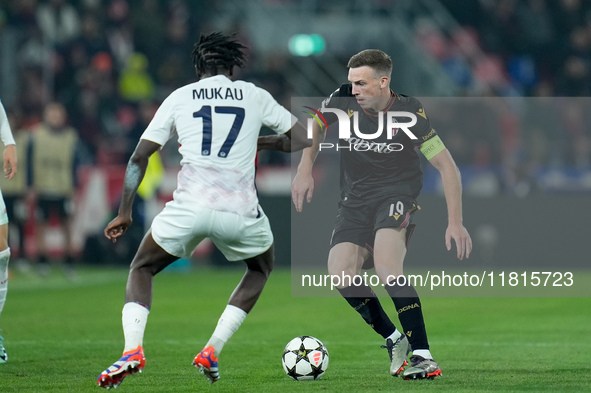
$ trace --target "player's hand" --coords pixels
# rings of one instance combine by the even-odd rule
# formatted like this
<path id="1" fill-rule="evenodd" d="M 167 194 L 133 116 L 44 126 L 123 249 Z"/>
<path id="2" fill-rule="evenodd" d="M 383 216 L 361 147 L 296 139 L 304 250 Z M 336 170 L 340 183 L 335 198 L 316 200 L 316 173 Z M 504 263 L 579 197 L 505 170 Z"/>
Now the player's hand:
<path id="1" fill-rule="evenodd" d="M 470 236 L 468 232 L 464 226 L 460 224 L 461 225 L 449 225 L 446 231 L 445 238 L 446 247 L 449 252 L 452 248 L 452 238 L 455 243 L 457 250 L 457 258 L 461 261 L 464 257 L 468 258 L 472 250 L 472 241 Z"/>
<path id="2" fill-rule="evenodd" d="M 9 179 L 9 180 L 13 178 L 17 172 L 17 162 L 16 145 L 9 145 L 5 148 L 3 157 L 4 159 L 3 169 L 5 178 Z"/>
<path id="3" fill-rule="evenodd" d="M 127 229 L 132 223 L 131 217 L 126 217 L 118 216 L 110 222 L 106 227 L 104 231 L 104 234 L 107 239 L 111 240 L 115 243 L 119 237 L 120 237 L 125 233 Z"/>
<path id="4" fill-rule="evenodd" d="M 297 212 L 301 212 L 303 208 L 304 197 L 309 204 L 312 200 L 314 189 L 314 179 L 310 173 L 305 174 L 298 171 L 295 176 L 291 186 L 292 196 L 292 200 Z"/>

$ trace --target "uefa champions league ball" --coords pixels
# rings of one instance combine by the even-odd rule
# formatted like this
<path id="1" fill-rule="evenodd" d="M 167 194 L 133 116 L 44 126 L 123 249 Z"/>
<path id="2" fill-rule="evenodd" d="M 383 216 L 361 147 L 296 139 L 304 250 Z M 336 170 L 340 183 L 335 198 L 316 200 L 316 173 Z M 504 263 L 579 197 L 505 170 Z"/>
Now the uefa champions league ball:
<path id="1" fill-rule="evenodd" d="M 287 375 L 293 379 L 298 381 L 307 380 L 315 380 L 321 377 L 327 369 L 329 362 L 329 355 L 327 349 L 321 341 L 311 336 L 301 336 L 293 339 L 287 344 L 283 352 L 282 359 L 283 368 Z"/>

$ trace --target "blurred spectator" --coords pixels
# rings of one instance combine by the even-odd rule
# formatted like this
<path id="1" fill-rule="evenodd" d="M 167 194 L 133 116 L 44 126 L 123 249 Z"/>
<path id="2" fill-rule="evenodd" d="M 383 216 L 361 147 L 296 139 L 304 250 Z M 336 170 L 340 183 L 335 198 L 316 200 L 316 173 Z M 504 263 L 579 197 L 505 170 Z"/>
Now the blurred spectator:
<path id="1" fill-rule="evenodd" d="M 552 18 L 547 5 L 546 0 L 526 0 L 528 1 L 518 3 L 517 17 L 523 34 L 524 46 L 522 53 L 533 55 L 535 59 L 539 61 L 544 58 L 554 43 L 555 32 Z"/>
<path id="2" fill-rule="evenodd" d="M 65 269 L 68 274 L 73 274 L 75 255 L 75 251 L 73 247 L 71 229 L 71 218 L 74 211 L 73 199 L 77 184 L 76 180 L 78 136 L 77 131 L 68 125 L 66 112 L 62 104 L 53 101 L 47 105 L 44 111 L 43 122 L 33 130 L 30 160 L 32 175 L 31 181 L 33 197 L 36 201 L 36 214 L 35 229 L 39 272 L 45 276 L 49 271 L 49 252 L 46 240 L 51 219 L 57 220 L 64 241 Z"/>
<path id="3" fill-rule="evenodd" d="M 37 7 L 37 0 L 21 0 L 17 1 L 8 2 L 7 10 L 9 14 L 9 24 L 24 31 L 28 31 L 32 27 L 37 25 L 36 9 Z"/>
<path id="4" fill-rule="evenodd" d="M 568 154 L 570 164 L 580 168 L 588 168 L 591 163 L 591 145 L 588 131 L 590 120 L 588 115 L 585 110 L 585 106 L 583 100 L 569 100 L 560 106 L 560 115 L 564 129 L 570 138 L 570 144 Z"/>
<path id="5" fill-rule="evenodd" d="M 80 21 L 77 9 L 72 5 L 63 0 L 47 0 L 40 3 L 37 8 L 36 15 L 38 24 L 43 34 L 44 39 L 46 39 L 52 44 L 58 46 L 64 46 L 77 37 L 80 31 Z"/>
<path id="6" fill-rule="evenodd" d="M 189 34 L 191 27 L 186 7 L 183 2 L 177 1 L 173 1 L 168 4 L 168 10 L 166 22 L 164 40 L 160 49 L 158 56 L 154 58 L 157 76 L 161 82 L 160 86 L 159 97 L 165 97 L 180 85 L 183 85 L 196 79 L 195 71 L 193 67 L 187 66 L 187 59 L 190 58 L 190 53 L 194 42 L 193 37 Z"/>
<path id="7" fill-rule="evenodd" d="M 75 119 L 72 119 L 72 123 L 79 133 L 80 140 L 88 154 L 88 159 L 90 164 L 97 164 L 97 151 L 103 139 L 103 131 L 104 125 L 99 110 L 99 101 L 97 95 L 89 91 L 81 91 L 77 108 L 77 115 Z"/>
<path id="8" fill-rule="evenodd" d="M 157 0 L 141 0 L 139 6 L 133 10 L 131 17 L 133 28 L 134 37 L 142 37 L 137 42 L 137 50 L 145 55 L 150 59 L 154 59 L 158 58 L 162 49 L 166 27 L 166 21 L 162 14 L 161 3 Z M 153 67 L 150 72 L 155 72 Z"/>
<path id="9" fill-rule="evenodd" d="M 77 39 L 73 41 L 69 48 L 69 53 L 68 62 L 70 66 L 74 70 L 88 65 L 92 57 L 99 53 L 109 53 L 109 45 L 102 31 L 103 27 L 100 22 L 99 18 L 95 15 L 87 14 L 82 18 L 82 33 Z"/>
<path id="10" fill-rule="evenodd" d="M 119 92 L 122 98 L 129 102 L 137 102 L 143 100 L 148 100 L 154 98 L 155 89 L 154 82 L 148 72 L 148 59 L 143 54 L 135 53 L 128 58 L 127 64 L 121 75 L 119 81 Z"/>
<path id="11" fill-rule="evenodd" d="M 31 25 L 26 32 L 26 39 L 21 43 L 17 58 L 17 60 L 19 67 L 28 68 L 37 67 L 42 68 L 46 66 L 51 66 L 51 62 L 53 54 L 53 49 L 45 40 L 42 32 L 37 25 Z"/>
<path id="12" fill-rule="evenodd" d="M 555 99 L 547 98 L 540 98 L 535 100 L 531 100 L 526 108 L 523 121 L 523 125 L 524 143 L 529 147 L 526 159 L 529 173 L 533 175 L 545 165 L 561 166 L 565 163 L 562 160 L 565 154 L 565 136 L 561 131 L 562 127 L 560 123 L 559 108 Z"/>
<path id="13" fill-rule="evenodd" d="M 522 95 L 526 96 L 531 95 L 531 90 L 538 84 L 538 74 L 536 66 L 536 63 L 532 57 L 528 55 L 516 55 L 511 57 L 507 63 L 507 73 L 511 80 L 513 88 L 514 88 Z"/>
<path id="14" fill-rule="evenodd" d="M 126 0 L 112 0 L 107 9 L 107 38 L 112 56 L 118 69 L 124 68 L 127 63 L 128 59 L 135 51 L 135 42 L 133 32 L 133 28 L 130 21 L 130 14 L 129 5 Z"/>
<path id="15" fill-rule="evenodd" d="M 565 60 L 564 65 L 559 74 L 556 81 L 556 88 L 559 95 L 568 96 L 589 96 L 591 92 L 589 84 L 591 81 L 589 73 L 589 65 L 581 58 L 576 56 L 572 56 Z"/>
<path id="16" fill-rule="evenodd" d="M 442 67 L 457 85 L 467 93 L 471 90 L 475 90 L 475 81 L 469 60 L 477 57 L 479 45 L 477 41 L 478 37 L 476 31 L 471 28 L 463 27 L 455 30 L 451 38 L 451 42 L 448 43 L 449 47 L 446 51 L 446 55 L 441 60 Z"/>
<path id="17" fill-rule="evenodd" d="M 439 29 L 428 19 L 419 19 L 415 25 L 415 39 L 420 46 L 425 50 L 434 58 L 438 60 L 444 60 L 448 55 L 448 44 L 447 39 Z"/>
<path id="18" fill-rule="evenodd" d="M 153 101 L 149 100 L 142 100 L 138 106 L 138 115 L 132 127 L 130 127 L 127 137 L 129 143 L 127 147 L 125 157 L 129 158 L 141 136 L 151 121 L 158 107 Z"/>
<path id="19" fill-rule="evenodd" d="M 483 1 L 482 4 L 484 8 L 484 19 L 479 27 L 479 31 L 484 47 L 491 52 L 504 56 L 512 53 L 521 52 L 524 48 L 522 30 L 516 11 L 515 1 L 511 0 L 499 0 L 497 1 Z"/>
<path id="20" fill-rule="evenodd" d="M 480 57 L 478 59 L 475 63 L 473 71 L 476 79 L 483 84 L 494 88 L 494 93 L 497 94 L 502 93 L 504 89 L 508 87 L 506 74 L 502 58 L 496 55 L 488 54 Z M 489 95 L 485 91 L 483 95 Z"/>
<path id="21" fill-rule="evenodd" d="M 557 38 L 560 44 L 564 45 L 568 40 L 568 38 L 573 28 L 577 26 L 581 26 L 585 21 L 586 13 L 589 9 L 589 5 L 587 1 L 575 0 L 556 0 L 548 2 L 552 8 L 551 12 L 553 16 L 553 20 L 557 33 Z"/>
<path id="22" fill-rule="evenodd" d="M 19 107 L 23 114 L 25 126 L 38 123 L 43 106 L 49 99 L 50 94 L 44 82 L 41 68 L 32 67 L 30 68 L 24 68 L 20 76 L 21 95 L 18 102 Z"/>

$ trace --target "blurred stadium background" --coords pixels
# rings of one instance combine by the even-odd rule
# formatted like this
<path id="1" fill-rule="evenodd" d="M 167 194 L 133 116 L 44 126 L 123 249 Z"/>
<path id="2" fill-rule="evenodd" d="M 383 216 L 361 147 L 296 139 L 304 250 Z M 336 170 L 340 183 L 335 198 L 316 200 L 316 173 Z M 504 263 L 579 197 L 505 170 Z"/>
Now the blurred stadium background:
<path id="1" fill-rule="evenodd" d="M 518 270 L 583 268 L 588 281 L 588 230 L 591 183 L 590 103 L 591 77 L 591 2 L 582 0 L 61 0 L 0 0 L 0 96 L 11 118 L 13 130 L 32 132 L 48 102 L 56 100 L 66 106 L 70 124 L 78 130 L 82 145 L 74 231 L 82 268 L 74 282 L 57 273 L 44 278 L 14 269 L 2 326 L 10 361 L 2 367 L 0 390 L 96 392 L 95 377 L 121 348 L 120 311 L 127 266 L 149 222 L 175 189 L 178 156 L 173 142 L 162 153 L 163 168 L 153 171 L 154 185 L 138 204 L 133 229 L 114 245 L 106 241 L 101 232 L 116 210 L 126 162 L 140 135 L 161 101 L 174 89 L 195 79 L 189 53 L 200 32 L 235 32 L 250 48 L 248 65 L 236 75 L 268 89 L 283 105 L 290 106 L 292 97 L 324 97 L 346 80 L 346 63 L 351 55 L 365 48 L 381 48 L 393 57 L 395 68 L 392 85 L 395 91 L 421 98 L 463 173 L 465 221 L 476 246 L 469 262 L 460 262 L 444 250 L 445 206 L 436 174 L 427 166 L 416 235 L 406 265 L 420 268 L 435 265 L 444 270 L 495 267 Z M 290 299 L 290 271 L 277 269 L 257 307 L 224 351 L 223 380 L 214 386 L 218 391 L 384 391 L 399 388 L 409 391 L 588 391 L 589 298 L 531 298 L 423 298 L 431 341 L 446 376 L 432 383 L 408 384 L 383 372 L 385 354 L 361 319 L 355 317 L 345 302 L 328 298 Z M 127 380 L 122 390 L 159 392 L 198 391 L 210 385 L 196 375 L 189 362 L 208 337 L 241 272 L 216 269 L 227 264 L 211 246 L 204 245 L 191 261 L 182 261 L 178 269 L 196 268 L 189 274 L 163 274 L 158 280 L 146 341 L 150 365 L 142 376 Z M 258 186 L 261 201 L 275 232 L 278 265 L 288 267 L 291 261 L 292 228 L 301 229 L 305 246 L 296 246 L 310 262 L 323 268 L 326 262 L 326 245 L 334 217 L 334 167 L 321 165 L 336 161 L 333 153 L 319 156 L 317 196 L 301 215 L 293 216 L 289 193 L 291 165 L 289 155 L 266 153 L 259 156 Z M 282 372 L 279 359 L 284 343 L 303 333 L 322 338 L 331 353 L 331 367 L 319 383 L 295 386 Z M 460 127 L 450 127 L 448 103 L 506 106 L 496 118 L 474 116 Z M 36 259 L 33 204 L 28 200 L 25 250 L 19 248 L 16 234 L 11 232 L 12 268 Z M 61 237 L 51 232 L 52 256 L 63 257 Z M 537 107 L 533 121 L 522 122 L 525 107 Z M 390 301 L 383 304 L 395 313 Z"/>
<path id="2" fill-rule="evenodd" d="M 391 85 L 395 91 L 419 97 L 489 97 L 519 108 L 518 99 L 588 97 L 591 89 L 591 2 L 579 0 L 367 0 L 222 0 L 213 2 L 193 0 L 78 0 L 0 0 L 0 96 L 10 115 L 13 129 L 30 129 L 39 122 L 44 106 L 55 99 L 67 108 L 69 123 L 78 130 L 83 147 L 76 204 L 75 235 L 82 262 L 113 265 L 128 263 L 151 217 L 169 197 L 175 186 L 178 156 L 173 142 L 162 152 L 163 172 L 154 174 L 160 183 L 138 207 L 135 230 L 114 247 L 102 239 L 102 230 L 116 209 L 125 164 L 143 130 L 161 101 L 174 89 L 195 79 L 189 53 L 200 32 L 218 31 L 233 32 L 250 47 L 248 65 L 236 75 L 266 88 L 283 104 L 289 107 L 291 97 L 325 96 L 346 80 L 346 62 L 351 55 L 365 48 L 380 48 L 392 56 L 395 67 Z M 578 266 L 585 264 L 583 234 L 589 218 L 588 199 L 591 188 L 591 130 L 587 98 L 574 101 L 575 111 L 558 111 L 541 131 L 527 128 L 511 110 L 491 133 L 485 133 L 482 123 L 450 130 L 435 123 L 464 174 L 466 223 L 475 241 L 475 263 L 512 262 L 517 256 L 552 266 L 557 259 Z M 271 219 L 277 241 L 278 264 L 289 266 L 290 250 L 289 155 L 266 153 L 259 155 L 259 185 L 261 203 Z M 425 214 L 434 229 L 421 230 L 426 239 L 441 239 L 445 222 L 445 211 L 436 177 L 426 166 L 426 181 L 421 204 L 435 207 Z M 414 250 L 417 260 L 455 263 L 449 253 L 442 256 L 442 247 Z M 35 258 L 35 245 L 29 224 L 24 251 L 13 245 L 14 258 Z M 204 245 L 196 256 L 210 263 L 225 264 L 212 247 Z M 60 238 L 52 238 L 54 255 L 60 256 Z M 35 219 L 29 205 L 29 222 Z"/>

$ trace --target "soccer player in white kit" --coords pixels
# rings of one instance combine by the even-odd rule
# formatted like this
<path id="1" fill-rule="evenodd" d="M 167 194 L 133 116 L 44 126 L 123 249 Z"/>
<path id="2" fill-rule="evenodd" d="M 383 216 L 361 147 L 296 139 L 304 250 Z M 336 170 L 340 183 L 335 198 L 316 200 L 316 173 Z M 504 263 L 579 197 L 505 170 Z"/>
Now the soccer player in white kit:
<path id="1" fill-rule="evenodd" d="M 177 133 L 182 158 L 177 187 L 172 199 L 155 218 L 131 263 L 122 315 L 125 343 L 122 357 L 99 375 L 97 382 L 100 387 L 117 387 L 127 375 L 141 372 L 144 366 L 143 339 L 147 318 L 151 306 L 153 276 L 177 259 L 190 256 L 203 239 L 210 238 L 229 261 L 245 260 L 247 267 L 246 273 L 232 294 L 209 341 L 192 363 L 213 383 L 219 379 L 218 358 L 224 345 L 239 327 L 258 299 L 272 270 L 274 261 L 273 238 L 268 219 L 259 205 L 255 187 L 255 159 L 257 147 L 288 151 L 301 149 L 310 145 L 305 130 L 286 109 L 278 104 L 268 92 L 250 83 L 229 80 L 234 66 L 243 66 L 245 60 L 241 44 L 229 36 L 213 33 L 201 36 L 193 52 L 193 60 L 199 81 L 179 88 L 166 98 L 143 134 L 127 166 L 119 215 L 107 225 L 104 236 L 115 241 L 123 234 L 132 222 L 131 211 L 133 199 L 145 172 L 149 157 Z M 264 125 L 275 131 L 277 135 L 259 138 L 260 127 Z"/>
<path id="2" fill-rule="evenodd" d="M 10 249 L 8 245 L 8 217 L 6 211 L 6 207 L 0 191 L 0 317 L 6 300 L 8 281 L 8 266 L 10 255 Z M 15 142 L 10 127 L 7 116 L 1 101 L 0 102 L 0 138 L 5 146 L 3 163 L 4 176 L 8 179 L 12 179 L 17 171 L 17 158 Z M 0 364 L 6 363 L 8 359 L 3 343 L 3 337 L 0 335 Z"/>

